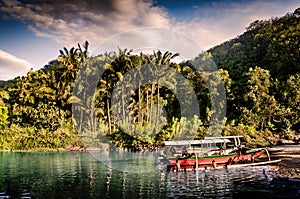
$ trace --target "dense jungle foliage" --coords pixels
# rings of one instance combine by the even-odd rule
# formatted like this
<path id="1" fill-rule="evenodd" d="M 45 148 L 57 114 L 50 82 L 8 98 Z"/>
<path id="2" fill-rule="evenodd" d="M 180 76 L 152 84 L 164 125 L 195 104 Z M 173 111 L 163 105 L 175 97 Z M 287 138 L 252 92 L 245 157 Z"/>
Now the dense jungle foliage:
<path id="1" fill-rule="evenodd" d="M 28 72 L 27 76 L 0 82 L 0 150 L 54 149 L 65 148 L 72 146 L 95 146 L 99 141 L 108 139 L 116 145 L 124 147 L 140 145 L 154 146 L 165 140 L 184 138 L 202 138 L 208 133 L 213 136 L 210 128 L 213 115 L 217 121 L 213 125 L 214 129 L 222 129 L 222 135 L 243 135 L 250 146 L 265 146 L 278 144 L 281 138 L 292 138 L 299 133 L 300 121 L 300 8 L 280 18 L 253 22 L 242 35 L 200 54 L 193 60 L 181 63 L 172 62 L 178 54 L 156 51 L 151 54 L 133 54 L 130 50 L 120 49 L 93 57 L 88 56 L 88 42 L 70 49 L 64 48 L 57 59 L 51 61 L 40 70 Z M 199 116 L 186 117 L 180 108 L 182 101 L 178 97 L 176 88 L 184 90 L 186 99 L 194 94 L 177 78 L 178 74 L 187 79 L 195 92 L 200 112 Z M 198 70 L 194 63 L 205 63 L 212 59 L 218 67 L 218 71 Z M 212 99 L 222 98 L 217 90 L 221 86 L 225 87 L 226 101 L 217 100 L 218 104 L 212 104 Z M 225 119 L 218 114 L 218 107 L 226 107 L 227 113 Z M 146 81 L 150 74 L 155 74 L 155 81 Z M 207 87 L 208 82 L 215 88 L 211 90 Z"/>

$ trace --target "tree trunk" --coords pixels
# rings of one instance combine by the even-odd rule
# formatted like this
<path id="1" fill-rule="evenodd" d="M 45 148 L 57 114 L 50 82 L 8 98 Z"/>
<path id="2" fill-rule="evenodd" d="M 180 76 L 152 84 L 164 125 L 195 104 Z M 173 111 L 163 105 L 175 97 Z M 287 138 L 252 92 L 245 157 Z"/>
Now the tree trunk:
<path id="1" fill-rule="evenodd" d="M 149 98 L 148 100 L 149 94 L 147 89 L 146 92 L 146 122 L 149 123 Z"/>
<path id="2" fill-rule="evenodd" d="M 153 110 L 153 102 L 154 88 L 154 84 L 152 84 L 151 87 L 151 93 L 150 104 L 150 108 L 149 121 L 151 122 Z"/>
<path id="3" fill-rule="evenodd" d="M 143 121 L 141 119 L 141 85 L 139 80 L 138 87 L 138 122 L 139 122 Z"/>
<path id="4" fill-rule="evenodd" d="M 160 95 L 159 90 L 159 81 L 158 79 L 157 85 L 158 89 L 157 87 L 157 106 L 156 121 L 156 127 L 154 128 L 157 128 L 159 121 L 159 115 L 160 117 L 159 110 L 159 99 Z M 159 132 L 154 132 L 157 133 Z"/>
<path id="5" fill-rule="evenodd" d="M 110 135 L 112 132 L 111 125 L 111 121 L 110 110 L 109 99 L 107 95 L 107 113 L 108 119 L 109 131 Z"/>
<path id="6" fill-rule="evenodd" d="M 91 131 L 94 131 L 95 130 L 94 125 L 94 111 L 91 107 L 90 114 L 90 122 L 91 128 L 90 126 Z"/>
<path id="7" fill-rule="evenodd" d="M 125 109 L 124 97 L 123 86 L 122 88 L 121 97 L 122 109 L 123 121 L 121 122 L 125 123 L 126 120 Z"/>

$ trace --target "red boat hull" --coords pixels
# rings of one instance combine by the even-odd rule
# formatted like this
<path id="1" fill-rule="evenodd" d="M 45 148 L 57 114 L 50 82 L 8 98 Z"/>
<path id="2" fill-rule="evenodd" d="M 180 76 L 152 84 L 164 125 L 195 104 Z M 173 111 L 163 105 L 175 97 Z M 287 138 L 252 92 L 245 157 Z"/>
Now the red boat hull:
<path id="1" fill-rule="evenodd" d="M 204 167 L 212 164 L 213 160 L 217 165 L 222 165 L 238 163 L 243 163 L 251 161 L 256 158 L 257 158 L 265 153 L 265 152 L 266 151 L 262 150 L 257 152 L 235 155 L 237 154 L 231 154 L 220 156 L 212 156 L 202 157 L 198 159 L 198 167 Z M 195 157 L 191 158 L 185 159 L 180 159 L 176 160 L 175 158 L 173 159 L 169 159 L 169 161 L 168 170 L 181 169 L 192 169 L 196 168 L 196 161 Z"/>

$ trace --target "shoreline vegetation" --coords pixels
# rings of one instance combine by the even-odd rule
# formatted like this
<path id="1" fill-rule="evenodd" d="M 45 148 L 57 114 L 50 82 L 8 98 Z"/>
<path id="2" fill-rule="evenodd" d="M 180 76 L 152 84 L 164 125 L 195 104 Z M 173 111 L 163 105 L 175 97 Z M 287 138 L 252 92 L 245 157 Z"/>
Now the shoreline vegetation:
<path id="1" fill-rule="evenodd" d="M 65 147 L 57 148 L 43 147 L 27 149 L 7 149 L 5 150 L 1 149 L 0 152 L 73 152 L 85 152 L 102 150 L 105 151 L 113 151 L 117 150 L 126 152 L 141 153 L 158 152 L 162 149 L 162 145 L 141 145 L 122 147 L 124 148 L 118 147 L 119 148 L 114 147 L 110 148 L 109 144 L 105 143 L 104 145 L 99 148 L 100 147 L 92 147 L 94 146 L 87 147 L 75 145 L 68 145 Z M 275 146 L 267 146 L 267 148 L 271 150 L 271 156 L 275 158 L 299 158 L 300 160 L 300 135 L 299 138 L 291 140 L 280 140 L 281 144 L 279 144 Z M 281 151 L 279 154 L 277 150 Z M 295 149 L 294 149 L 290 147 L 295 147 Z"/>
<path id="2" fill-rule="evenodd" d="M 225 126 L 221 135 L 243 135 L 249 147 L 267 147 L 285 144 L 299 143 L 300 125 L 300 57 L 299 53 L 300 23 L 300 8 L 282 17 L 268 20 L 259 20 L 252 22 L 242 35 L 199 54 L 192 60 L 176 63 L 172 61 L 179 54 L 168 52 L 155 51 L 151 54 L 132 54 L 131 50 L 121 49 L 92 57 L 88 56 L 88 42 L 69 49 L 63 47 L 57 59 L 51 61 L 41 69 L 36 71 L 30 70 L 26 76 L 7 81 L 0 81 L 0 151 L 42 150 L 47 149 L 77 151 L 89 147 L 96 146 L 104 140 L 108 141 L 118 147 L 134 151 L 151 150 L 159 145 L 162 140 L 171 140 L 175 137 L 192 137 L 199 140 L 206 136 L 211 125 L 217 130 Z M 198 101 L 200 115 L 189 118 L 181 117 L 180 101 L 172 90 L 183 83 L 175 79 L 175 74 L 167 70 L 159 71 L 163 66 L 183 76 L 192 86 Z M 142 85 L 142 80 L 146 78 L 140 67 L 147 66 L 148 73 L 158 73 L 161 79 Z M 225 87 L 226 101 L 219 101 L 214 105 L 212 101 L 219 98 L 219 86 Z M 214 71 L 206 70 L 206 63 L 213 60 L 219 70 Z M 114 107 L 112 101 L 114 93 L 120 102 Z M 220 112 L 223 106 L 228 110 L 225 119 Z M 97 85 L 93 94 L 89 93 L 86 88 L 91 87 Z M 136 72 L 133 76 L 126 76 L 133 68 Z M 135 88 L 131 79 L 140 80 Z M 100 79 L 95 80 L 100 71 L 104 72 Z M 125 94 L 124 90 L 131 94 L 128 101 Z M 112 109 L 119 113 L 118 117 L 112 114 Z M 200 64 L 201 71 L 196 69 L 195 64 Z M 213 115 L 216 120 L 215 124 L 211 124 Z M 117 86 L 120 92 L 113 93 Z M 210 90 L 207 83 L 214 86 Z M 187 98 L 192 93 L 185 93 Z M 130 121 L 137 125 L 132 126 Z"/>

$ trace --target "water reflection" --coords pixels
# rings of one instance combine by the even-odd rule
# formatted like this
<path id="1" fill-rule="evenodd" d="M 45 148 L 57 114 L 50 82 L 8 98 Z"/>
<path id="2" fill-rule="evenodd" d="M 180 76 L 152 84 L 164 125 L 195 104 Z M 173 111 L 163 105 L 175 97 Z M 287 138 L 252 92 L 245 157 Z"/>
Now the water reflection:
<path id="1" fill-rule="evenodd" d="M 98 161 L 88 153 L 0 153 L 0 198 L 91 198 L 163 198 L 164 189 L 160 188 L 160 180 L 161 174 L 159 170 L 149 173 L 143 173 L 139 174 L 120 171 L 107 166 Z"/>
<path id="2" fill-rule="evenodd" d="M 144 153 L 137 153 L 118 151 L 111 152 L 105 151 L 104 152 L 98 151 L 91 151 L 90 154 L 100 162 L 101 162 L 107 166 L 113 168 L 111 169 L 118 170 L 123 172 L 136 173 L 147 173 L 152 172 L 157 170 L 157 164 L 158 154 L 154 152 Z"/>
<path id="3" fill-rule="evenodd" d="M 229 196 L 232 191 L 232 186 L 229 182 L 228 178 L 229 178 L 227 171 L 211 171 L 205 172 L 199 171 L 197 172 L 189 172 L 169 173 L 170 179 L 169 183 L 167 185 L 167 189 L 168 197 L 174 198 L 179 197 L 186 196 L 184 197 L 191 196 L 196 196 L 201 198 L 206 197 L 222 197 Z"/>
<path id="4" fill-rule="evenodd" d="M 250 198 L 273 198 L 300 198 L 300 181 L 293 179 L 284 179 L 274 176 L 270 171 L 270 166 L 265 166 L 263 167 L 253 167 L 229 169 L 227 170 L 223 169 L 214 171 L 182 172 L 175 173 L 171 172 L 168 175 L 167 191 L 166 192 L 168 198 Z"/>
<path id="5" fill-rule="evenodd" d="M 269 166 L 231 169 L 212 170 L 193 172 L 167 172 L 156 169 L 149 172 L 137 172 L 129 169 L 133 162 L 139 162 L 143 165 L 149 165 L 153 166 L 153 158 L 146 159 L 144 155 L 141 160 L 135 160 L 131 155 L 132 161 L 125 160 L 126 164 L 127 172 L 111 167 L 96 159 L 88 153 L 0 153 L 0 199 L 9 198 L 92 198 L 123 198 L 125 199 L 144 198 L 242 198 L 252 196 L 259 198 L 300 198 L 300 183 L 299 179 L 282 179 L 275 176 L 271 173 Z M 122 158 L 117 161 L 112 161 L 119 165 L 123 165 Z M 122 155 L 127 158 L 128 153 Z M 130 168 L 135 169 L 136 165 Z"/>

